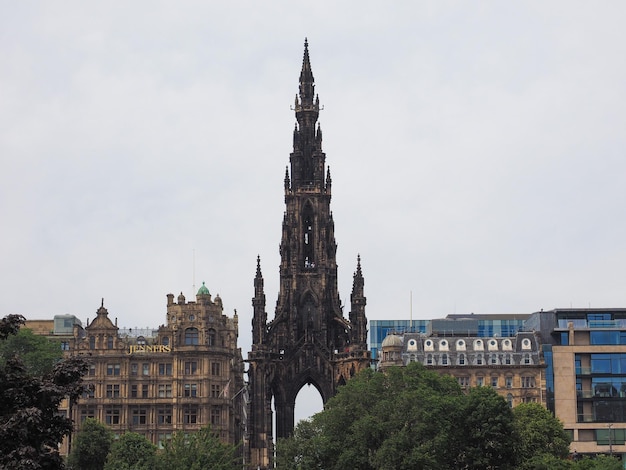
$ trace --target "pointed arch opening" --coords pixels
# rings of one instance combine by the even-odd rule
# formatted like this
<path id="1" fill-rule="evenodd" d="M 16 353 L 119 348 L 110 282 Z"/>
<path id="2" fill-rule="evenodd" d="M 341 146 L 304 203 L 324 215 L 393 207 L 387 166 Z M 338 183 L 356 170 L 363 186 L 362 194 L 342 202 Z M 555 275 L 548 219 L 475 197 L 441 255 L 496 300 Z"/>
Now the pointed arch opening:
<path id="1" fill-rule="evenodd" d="M 296 396 L 294 412 L 294 422 L 296 425 L 302 420 L 310 419 L 313 415 L 322 411 L 324 406 L 321 392 L 313 382 L 302 386 Z"/>

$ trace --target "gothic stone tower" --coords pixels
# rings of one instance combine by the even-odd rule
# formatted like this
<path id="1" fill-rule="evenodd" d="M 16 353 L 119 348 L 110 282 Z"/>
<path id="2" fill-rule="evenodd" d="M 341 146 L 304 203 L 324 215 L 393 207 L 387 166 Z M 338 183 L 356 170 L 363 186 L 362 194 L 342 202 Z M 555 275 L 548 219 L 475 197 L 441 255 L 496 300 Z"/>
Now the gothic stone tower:
<path id="1" fill-rule="evenodd" d="M 253 346 L 248 358 L 250 391 L 249 438 L 251 468 L 268 468 L 272 459 L 272 397 L 276 412 L 276 433 L 278 438 L 291 436 L 294 426 L 294 407 L 297 394 L 306 383 L 317 387 L 324 403 L 336 393 L 338 387 L 360 370 L 369 366 L 371 359 L 367 346 L 367 320 L 365 314 L 364 282 L 359 257 L 354 275 L 349 320 L 344 318 L 338 292 L 336 253 L 333 216 L 330 209 L 331 183 L 330 171 L 325 169 L 325 155 L 322 149 L 322 132 L 317 121 L 319 113 L 319 99 L 314 92 L 314 80 L 309 59 L 308 45 L 306 40 L 299 89 L 294 105 L 297 123 L 293 135 L 293 149 L 284 182 L 286 208 L 282 228 L 280 275 L 280 289 L 273 321 L 267 322 L 263 281 L 259 258 L 254 283 L 253 311 Z"/>

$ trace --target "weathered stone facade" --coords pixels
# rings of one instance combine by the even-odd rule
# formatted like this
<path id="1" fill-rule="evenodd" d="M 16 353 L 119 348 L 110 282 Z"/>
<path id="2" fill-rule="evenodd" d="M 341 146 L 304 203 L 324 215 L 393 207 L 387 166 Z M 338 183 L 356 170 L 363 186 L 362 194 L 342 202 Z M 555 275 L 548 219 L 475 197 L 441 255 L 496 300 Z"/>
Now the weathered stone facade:
<path id="1" fill-rule="evenodd" d="M 274 319 L 268 322 L 260 261 L 258 260 L 254 284 L 253 311 L 253 346 L 248 356 L 250 393 L 249 438 L 249 458 L 253 469 L 270 467 L 273 443 L 271 401 L 275 402 L 277 438 L 286 437 L 292 433 L 294 425 L 294 407 L 297 394 L 305 384 L 314 384 L 325 402 L 335 394 L 338 387 L 360 370 L 370 365 L 370 354 L 367 347 L 367 323 L 365 312 L 364 282 L 359 258 L 354 276 L 349 319 L 344 318 L 338 291 L 334 222 L 330 208 L 331 194 L 331 173 L 325 166 L 321 127 L 316 124 L 320 110 L 319 99 L 314 92 L 314 81 L 309 59 L 308 46 L 306 42 L 299 91 L 294 106 L 297 122 L 293 137 L 293 151 L 290 157 L 291 171 L 287 170 L 284 183 L 286 209 L 282 229 L 280 275 L 280 289 Z"/>

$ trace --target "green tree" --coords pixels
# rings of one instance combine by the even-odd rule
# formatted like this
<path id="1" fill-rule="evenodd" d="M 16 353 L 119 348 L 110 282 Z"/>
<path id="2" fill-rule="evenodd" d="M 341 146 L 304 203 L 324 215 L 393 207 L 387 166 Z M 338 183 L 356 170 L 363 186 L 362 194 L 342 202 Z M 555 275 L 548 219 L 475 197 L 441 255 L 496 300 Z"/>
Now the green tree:
<path id="1" fill-rule="evenodd" d="M 591 459 L 586 457 L 579 461 L 574 465 L 572 467 L 573 470 L 623 470 L 622 462 L 612 456 L 600 455 L 593 459 Z"/>
<path id="2" fill-rule="evenodd" d="M 71 452 L 68 458 L 68 466 L 73 470 L 103 470 L 113 439 L 112 433 L 106 426 L 96 419 L 88 418 L 83 423 L 80 431 L 74 440 Z"/>
<path id="3" fill-rule="evenodd" d="M 489 388 L 476 389 L 466 396 L 453 378 L 435 373 L 416 363 L 412 363 L 405 367 L 391 368 L 382 374 L 368 369 L 354 377 L 327 403 L 324 411 L 315 415 L 309 423 L 300 423 L 294 432 L 294 437 L 277 443 L 277 463 L 280 470 L 319 468 L 327 469 L 392 470 L 426 469 L 430 470 L 512 468 L 515 461 L 513 415 L 505 401 Z"/>
<path id="4" fill-rule="evenodd" d="M 156 464 L 156 447 L 143 436 L 134 432 L 126 432 L 117 440 L 113 442 L 104 467 L 105 470 L 152 470 Z"/>
<path id="5" fill-rule="evenodd" d="M 72 431 L 72 420 L 58 414 L 59 405 L 64 398 L 76 399 L 82 391 L 82 377 L 87 369 L 87 363 L 81 358 L 75 357 L 56 362 L 46 375 L 33 375 L 24 364 L 19 354 L 3 355 L 8 353 L 4 351 L 0 365 L 0 468 L 12 470 L 23 469 L 63 469 L 64 465 L 58 451 L 59 445 L 64 437 Z M 18 315 L 10 315 L 0 320 L 0 341 L 5 341 L 12 336 L 17 334 L 20 327 L 25 321 L 23 317 Z"/>
<path id="6" fill-rule="evenodd" d="M 573 462 L 555 456 L 550 454 L 545 453 L 543 454 L 538 454 L 532 457 L 523 460 L 517 468 L 519 470 L 572 470 L 577 468 Z"/>
<path id="7" fill-rule="evenodd" d="M 317 440 L 321 438 L 320 429 L 310 420 L 302 420 L 295 429 L 292 438 L 288 439 L 280 439 L 277 445 L 280 450 L 277 456 L 277 468 L 284 470 L 311 470 L 322 469 L 320 462 L 320 458 L 319 451 L 321 447 Z"/>
<path id="8" fill-rule="evenodd" d="M 209 427 L 203 427 L 199 431 L 188 434 L 181 432 L 175 433 L 171 441 L 167 442 L 164 449 L 159 455 L 160 470 L 239 470 L 241 466 L 240 460 L 237 456 L 237 447 L 220 441 L 218 435 Z"/>
<path id="9" fill-rule="evenodd" d="M 519 455 L 525 456 L 527 458 L 547 454 L 559 458 L 566 458 L 569 453 L 570 437 L 565 431 L 561 422 L 550 413 L 546 408 L 539 404 L 535 403 L 523 403 L 514 408 L 513 412 L 515 420 L 515 427 L 519 437 L 518 446 Z"/>
<path id="10" fill-rule="evenodd" d="M 34 334 L 30 329 L 25 328 L 21 328 L 17 333 L 0 342 L 0 360 L 4 366 L 8 358 L 18 356 L 28 372 L 34 376 L 43 376 L 50 373 L 55 363 L 59 361 L 62 357 L 62 353 L 59 342 L 53 341 L 43 336 Z"/>
<path id="11" fill-rule="evenodd" d="M 511 409 L 503 398 L 490 387 L 477 387 L 471 389 L 465 400 L 456 411 L 461 413 L 455 420 L 461 425 L 454 428 L 454 440 L 462 442 L 455 468 L 480 469 L 503 469 L 514 468 L 517 458 L 515 447 L 517 437 L 514 428 L 514 417 Z"/>

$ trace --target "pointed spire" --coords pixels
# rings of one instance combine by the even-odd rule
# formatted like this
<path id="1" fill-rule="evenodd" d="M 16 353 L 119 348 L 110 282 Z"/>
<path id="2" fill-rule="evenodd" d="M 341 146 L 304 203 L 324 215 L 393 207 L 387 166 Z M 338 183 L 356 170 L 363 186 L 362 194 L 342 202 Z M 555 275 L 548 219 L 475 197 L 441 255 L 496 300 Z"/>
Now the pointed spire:
<path id="1" fill-rule="evenodd" d="M 326 178 L 326 189 L 329 191 L 332 185 L 332 180 L 330 170 L 330 166 L 327 167 Z M 331 217 L 332 219 L 332 215 L 331 213 Z"/>
<path id="2" fill-rule="evenodd" d="M 312 72 L 309 56 L 308 45 L 308 41 L 305 37 L 303 62 L 300 77 L 300 99 L 302 107 L 312 106 L 314 98 L 314 78 Z"/>
<path id="3" fill-rule="evenodd" d="M 360 277 L 362 277 L 361 262 L 360 254 L 358 254 L 357 257 L 357 268 L 356 275 Z"/>
<path id="4" fill-rule="evenodd" d="M 318 125 L 316 135 L 316 139 L 321 149 L 322 136 L 322 132 L 320 123 L 318 121 Z"/>
<path id="5" fill-rule="evenodd" d="M 262 277 L 260 262 L 260 255 L 257 255 L 257 262 L 256 277 L 258 278 Z"/>
<path id="6" fill-rule="evenodd" d="M 308 46 L 308 40 L 309 39 L 305 38 L 304 49 L 303 62 L 302 69 L 300 77 L 300 82 L 302 83 L 307 82 L 305 83 L 310 83 L 314 82 L 314 78 L 312 72 L 309 55 Z"/>

